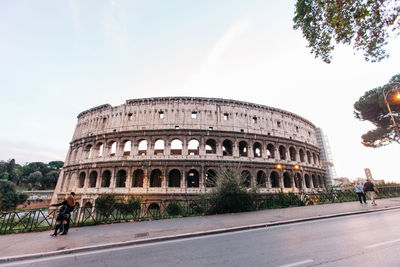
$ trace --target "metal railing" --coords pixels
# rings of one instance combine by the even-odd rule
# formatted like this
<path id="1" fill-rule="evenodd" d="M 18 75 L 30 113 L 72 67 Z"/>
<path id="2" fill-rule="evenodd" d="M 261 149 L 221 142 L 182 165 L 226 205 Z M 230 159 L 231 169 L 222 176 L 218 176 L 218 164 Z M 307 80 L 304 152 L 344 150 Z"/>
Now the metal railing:
<path id="1" fill-rule="evenodd" d="M 150 201 L 144 201 L 140 202 L 140 206 L 135 209 L 128 211 L 119 210 L 117 206 L 110 214 L 104 214 L 94 208 L 79 208 L 74 210 L 71 214 L 71 226 L 75 227 L 105 223 L 150 220 L 175 217 L 180 216 L 188 216 L 212 214 L 216 204 L 211 199 L 203 198 L 198 199 L 178 200 Z M 353 201 L 357 200 L 357 196 L 353 190 L 324 190 L 324 191 L 312 193 L 287 193 L 261 194 L 253 195 L 250 201 L 251 210 L 257 210 L 319 204 Z M 20 211 L 4 212 L 0 214 L 0 234 L 5 234 L 21 232 L 41 231 L 50 229 L 55 226 L 57 214 L 58 210 L 33 210 L 29 211 Z M 382 198 L 400 196 L 400 187 L 393 186 L 391 187 L 378 187 L 379 191 L 378 197 Z"/>

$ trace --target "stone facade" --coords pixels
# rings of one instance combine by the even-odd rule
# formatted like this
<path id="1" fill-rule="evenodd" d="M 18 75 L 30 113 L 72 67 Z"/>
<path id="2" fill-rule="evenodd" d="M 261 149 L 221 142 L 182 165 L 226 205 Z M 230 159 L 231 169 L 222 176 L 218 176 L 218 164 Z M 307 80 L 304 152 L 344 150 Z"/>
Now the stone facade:
<path id="1" fill-rule="evenodd" d="M 113 193 L 126 198 L 132 195 L 139 196 L 148 200 L 156 200 L 172 198 L 185 198 L 211 190 L 209 182 L 221 166 L 238 166 L 248 178 L 247 183 L 249 187 L 260 186 L 260 193 L 308 191 L 326 185 L 315 131 L 316 127 L 309 121 L 295 114 L 279 109 L 266 106 L 233 100 L 192 97 L 162 97 L 127 100 L 125 104 L 114 107 L 107 104 L 87 110 L 78 115 L 78 121 L 63 168 L 60 174 L 52 201 L 57 202 L 64 198 L 67 192 L 74 191 L 77 195 L 80 205 L 91 206 L 100 194 Z"/>

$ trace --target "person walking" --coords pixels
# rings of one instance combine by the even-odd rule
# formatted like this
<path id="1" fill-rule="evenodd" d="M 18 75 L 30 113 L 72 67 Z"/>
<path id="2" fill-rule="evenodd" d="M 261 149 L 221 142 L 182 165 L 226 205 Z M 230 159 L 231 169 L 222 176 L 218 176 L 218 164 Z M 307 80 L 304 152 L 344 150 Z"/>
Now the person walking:
<path id="1" fill-rule="evenodd" d="M 66 235 L 68 232 L 70 225 L 71 218 L 71 214 L 70 214 L 73 210 L 75 206 L 75 197 L 74 199 L 75 194 L 76 193 L 72 192 L 68 195 L 67 195 L 64 201 L 60 203 L 51 205 L 52 206 L 63 206 L 65 205 L 64 217 L 67 223 L 63 224 L 63 231 L 61 235 Z"/>
<path id="2" fill-rule="evenodd" d="M 367 204 L 366 202 L 366 198 L 365 194 L 363 190 L 363 187 L 361 186 L 361 182 L 358 182 L 355 187 L 355 191 L 361 204 Z"/>
<path id="3" fill-rule="evenodd" d="M 375 185 L 374 185 L 370 179 L 367 179 L 367 182 L 364 184 L 363 189 L 363 190 L 366 194 L 368 191 L 371 199 L 371 203 L 374 207 L 375 206 L 377 205 L 375 201 L 376 195 L 376 194 L 378 191 L 378 190 Z"/>

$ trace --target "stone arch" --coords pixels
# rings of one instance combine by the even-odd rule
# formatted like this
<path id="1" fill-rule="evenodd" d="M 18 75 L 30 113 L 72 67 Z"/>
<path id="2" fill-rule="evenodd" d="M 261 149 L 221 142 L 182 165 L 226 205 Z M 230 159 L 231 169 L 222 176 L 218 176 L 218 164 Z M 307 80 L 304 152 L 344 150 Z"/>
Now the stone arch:
<path id="1" fill-rule="evenodd" d="M 154 154 L 157 155 L 162 155 L 164 154 L 165 146 L 165 141 L 162 139 L 158 139 L 155 141 L 154 148 Z"/>
<path id="2" fill-rule="evenodd" d="M 200 177 L 199 172 L 195 169 L 190 169 L 187 174 L 187 187 L 199 187 L 199 183 Z"/>
<path id="3" fill-rule="evenodd" d="M 213 139 L 208 139 L 206 142 L 205 151 L 206 149 L 206 154 L 216 154 L 216 141 Z"/>
<path id="4" fill-rule="evenodd" d="M 227 139 L 225 141 L 224 139 L 222 146 L 223 156 L 232 156 L 233 148 L 233 144 L 231 140 Z"/>
<path id="5" fill-rule="evenodd" d="M 171 155 L 182 155 L 183 145 L 182 141 L 181 140 L 176 138 L 171 141 Z"/>
<path id="6" fill-rule="evenodd" d="M 315 153 L 312 153 L 313 159 L 313 163 L 316 164 L 317 164 L 317 158 Z"/>
<path id="7" fill-rule="evenodd" d="M 307 188 L 311 188 L 311 183 L 310 178 L 308 174 L 305 174 L 304 176 L 306 187 Z"/>
<path id="8" fill-rule="evenodd" d="M 93 188 L 96 187 L 97 179 L 98 176 L 97 171 L 92 171 L 89 176 L 89 187 Z"/>
<path id="9" fill-rule="evenodd" d="M 168 187 L 180 187 L 181 185 L 181 173 L 178 169 L 174 169 L 170 171 L 168 175 Z"/>
<path id="10" fill-rule="evenodd" d="M 191 139 L 188 143 L 188 154 L 191 155 L 199 155 L 199 141 L 196 139 Z"/>
<path id="11" fill-rule="evenodd" d="M 85 172 L 80 172 L 79 177 L 78 184 L 78 188 L 83 188 L 85 184 L 86 174 Z"/>
<path id="12" fill-rule="evenodd" d="M 279 178 L 280 180 L 280 178 L 278 173 L 274 171 L 272 171 L 270 175 L 271 187 L 274 188 L 279 188 L 280 186 Z"/>
<path id="13" fill-rule="evenodd" d="M 282 145 L 280 145 L 279 148 L 279 155 L 281 160 L 286 160 L 286 148 Z"/>
<path id="14" fill-rule="evenodd" d="M 110 143 L 109 141 L 109 149 L 110 153 L 109 154 L 110 156 L 114 156 L 116 155 L 117 143 L 115 141 L 111 141 Z"/>
<path id="15" fill-rule="evenodd" d="M 297 159 L 296 150 L 292 145 L 289 149 L 290 159 L 292 161 L 296 161 Z"/>
<path id="16" fill-rule="evenodd" d="M 130 140 L 125 140 L 123 144 L 123 155 L 128 156 L 126 155 L 130 155 L 131 151 L 132 144 Z"/>
<path id="17" fill-rule="evenodd" d="M 301 189 L 302 189 L 302 178 L 300 173 L 296 173 L 295 176 L 295 184 L 296 188 Z"/>
<path id="18" fill-rule="evenodd" d="M 88 201 L 82 206 L 86 209 L 91 209 L 93 206 L 91 202 L 89 201 Z"/>
<path id="19" fill-rule="evenodd" d="M 239 144 L 239 156 L 247 157 L 248 155 L 248 145 L 246 141 L 240 141 Z"/>
<path id="20" fill-rule="evenodd" d="M 132 187 L 143 187 L 144 175 L 144 171 L 141 169 L 136 169 L 133 174 L 132 185 Z"/>
<path id="21" fill-rule="evenodd" d="M 101 187 L 110 187 L 111 179 L 111 172 L 109 170 L 105 170 L 102 175 L 102 178 Z"/>
<path id="22" fill-rule="evenodd" d="M 300 162 L 305 162 L 305 155 L 303 149 L 300 148 L 299 150 Z"/>
<path id="23" fill-rule="evenodd" d="M 254 157 L 261 158 L 262 156 L 262 146 L 259 142 L 255 142 L 253 145 L 253 153 Z"/>
<path id="24" fill-rule="evenodd" d="M 261 170 L 257 172 L 257 186 L 262 187 L 266 187 L 267 178 L 265 172 Z"/>
<path id="25" fill-rule="evenodd" d="M 311 163 L 310 164 L 312 163 L 312 159 L 310 151 L 308 151 L 306 152 L 307 158 L 307 163 Z"/>
<path id="26" fill-rule="evenodd" d="M 95 156 L 99 157 L 102 157 L 103 155 L 104 150 L 104 146 L 102 142 L 98 142 L 100 143 L 97 143 L 96 147 L 97 155 Z"/>
<path id="27" fill-rule="evenodd" d="M 313 174 L 311 175 L 314 188 L 320 187 L 319 186 L 319 184 L 317 179 L 315 175 L 316 174 Z"/>
<path id="28" fill-rule="evenodd" d="M 162 181 L 162 174 L 161 170 L 157 169 L 153 169 L 150 176 L 150 187 L 161 187 Z"/>
<path id="29" fill-rule="evenodd" d="M 241 176 L 243 181 L 243 185 L 248 188 L 251 187 L 251 175 L 249 171 L 248 170 L 244 170 L 241 172 Z"/>
<path id="30" fill-rule="evenodd" d="M 283 177 L 284 187 L 287 188 L 291 188 L 292 186 L 292 180 L 290 174 L 288 172 L 284 172 Z"/>
<path id="31" fill-rule="evenodd" d="M 323 177 L 319 175 L 317 175 L 317 176 L 319 183 L 319 187 L 322 188 L 326 185 L 325 184 Z"/>
<path id="32" fill-rule="evenodd" d="M 267 157 L 270 158 L 274 159 L 275 157 L 275 148 L 273 144 L 268 144 L 267 147 Z"/>
<path id="33" fill-rule="evenodd" d="M 138 145 L 138 155 L 142 156 L 147 155 L 148 145 L 148 141 L 144 139 L 140 139 L 142 140 L 139 140 Z"/>
<path id="34" fill-rule="evenodd" d="M 69 180 L 68 178 L 68 182 L 66 186 L 66 191 L 71 191 L 73 189 L 74 185 L 77 181 L 78 177 L 76 172 L 75 172 L 71 174 Z"/>
<path id="35" fill-rule="evenodd" d="M 213 169 L 209 169 L 210 170 L 207 170 L 205 177 L 206 179 L 205 184 L 206 182 L 206 187 L 215 187 L 216 185 L 217 172 Z"/>
<path id="36" fill-rule="evenodd" d="M 127 174 L 125 170 L 120 170 L 117 172 L 116 179 L 116 187 L 122 187 L 122 188 L 126 187 L 126 184 Z"/>
<path id="37" fill-rule="evenodd" d="M 88 159 L 92 158 L 92 153 L 93 151 L 92 146 L 93 145 L 89 144 L 85 147 L 85 158 Z"/>

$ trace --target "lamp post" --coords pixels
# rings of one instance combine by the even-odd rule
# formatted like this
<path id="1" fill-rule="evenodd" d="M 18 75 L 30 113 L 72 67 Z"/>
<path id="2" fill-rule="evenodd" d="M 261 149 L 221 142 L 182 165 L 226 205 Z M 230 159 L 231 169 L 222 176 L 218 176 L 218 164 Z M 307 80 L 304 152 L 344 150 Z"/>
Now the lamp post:
<path id="1" fill-rule="evenodd" d="M 397 135 L 397 138 L 400 138 L 399 128 L 392 113 L 389 103 L 387 100 L 387 97 L 389 93 L 393 91 L 393 87 L 392 89 L 385 92 L 385 88 L 389 87 L 388 86 L 384 86 L 386 87 L 383 87 L 382 91 L 384 98 L 384 100 L 390 114 L 391 118 L 392 119 L 395 130 L 395 140 Z M 392 83 L 388 83 L 391 84 L 400 85 L 400 82 L 394 82 Z M 396 97 L 399 99 L 400 99 L 400 93 L 398 93 Z"/>

